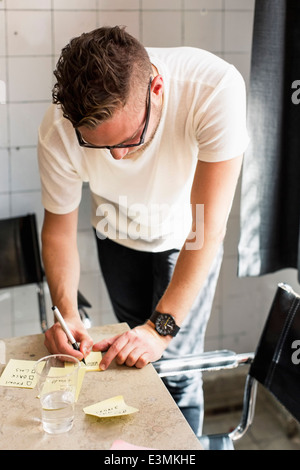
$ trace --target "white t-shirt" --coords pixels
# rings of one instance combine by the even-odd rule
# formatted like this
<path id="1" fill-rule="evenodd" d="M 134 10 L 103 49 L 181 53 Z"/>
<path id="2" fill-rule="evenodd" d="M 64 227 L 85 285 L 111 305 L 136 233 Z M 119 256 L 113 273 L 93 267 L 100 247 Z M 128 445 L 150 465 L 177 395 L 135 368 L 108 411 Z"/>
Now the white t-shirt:
<path id="1" fill-rule="evenodd" d="M 42 203 L 48 211 L 58 214 L 64 214 L 72 211 L 80 205 L 82 182 L 89 182 L 92 198 L 92 209 L 91 220 L 100 237 L 108 237 L 128 247 L 139 250 L 154 252 L 182 247 L 191 227 L 190 193 L 197 161 L 216 162 L 237 157 L 245 151 L 248 143 L 246 124 L 246 95 L 244 82 L 240 74 L 232 65 L 204 50 L 187 47 L 173 48 L 147 48 L 152 63 L 163 77 L 164 91 L 162 116 L 153 141 L 142 151 L 138 151 L 130 159 L 114 160 L 108 150 L 83 148 L 79 146 L 72 124 L 62 116 L 60 108 L 54 104 L 50 106 L 40 127 L 38 151 L 42 190 Z"/>

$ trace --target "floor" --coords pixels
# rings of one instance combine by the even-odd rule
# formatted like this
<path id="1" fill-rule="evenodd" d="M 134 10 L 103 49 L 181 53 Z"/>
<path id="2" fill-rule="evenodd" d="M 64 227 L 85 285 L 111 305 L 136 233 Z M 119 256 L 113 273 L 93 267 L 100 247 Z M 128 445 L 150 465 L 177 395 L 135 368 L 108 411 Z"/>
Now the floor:
<path id="1" fill-rule="evenodd" d="M 291 426 L 288 426 L 282 418 L 279 418 L 280 414 L 270 405 L 270 398 L 258 387 L 256 407 L 254 418 L 252 425 L 244 437 L 234 443 L 235 450 L 300 450 L 300 433 L 297 425 L 293 426 L 291 431 Z M 227 432 L 235 428 L 239 422 L 241 415 L 241 409 L 234 411 L 229 411 L 215 414 L 211 413 L 205 416 L 203 434 L 212 434 L 216 433 Z M 290 432 L 291 436 L 287 436 Z"/>

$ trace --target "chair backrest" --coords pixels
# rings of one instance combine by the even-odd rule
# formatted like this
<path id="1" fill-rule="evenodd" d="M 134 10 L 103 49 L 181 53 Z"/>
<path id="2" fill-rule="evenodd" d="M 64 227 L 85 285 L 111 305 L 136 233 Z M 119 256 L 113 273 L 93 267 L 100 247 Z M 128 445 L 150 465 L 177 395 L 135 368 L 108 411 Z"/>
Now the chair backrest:
<path id="1" fill-rule="evenodd" d="M 0 288 L 17 286 L 26 284 L 39 283 L 43 281 L 44 274 L 42 269 L 35 214 L 27 214 L 29 215 L 0 220 Z"/>
<path id="2" fill-rule="evenodd" d="M 286 284 L 279 284 L 266 322 L 259 342 L 257 348 L 254 359 L 249 370 L 249 374 L 257 380 L 272 393 L 285 408 L 300 422 L 300 296 L 294 292 L 292 288 Z"/>

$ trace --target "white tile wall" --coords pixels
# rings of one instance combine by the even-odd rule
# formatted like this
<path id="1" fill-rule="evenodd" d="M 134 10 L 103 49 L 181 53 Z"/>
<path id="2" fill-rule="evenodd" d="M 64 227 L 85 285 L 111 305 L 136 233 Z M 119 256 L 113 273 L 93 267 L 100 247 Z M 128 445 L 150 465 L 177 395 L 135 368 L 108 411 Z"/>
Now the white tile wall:
<path id="1" fill-rule="evenodd" d="M 46 55 L 51 55 L 52 51 L 51 22 L 51 11 L 43 11 L 9 10 L 10 0 L 7 3 L 8 6 L 6 11 L 3 12 L 6 14 L 7 40 L 7 48 L 8 56 L 23 56 Z"/>
<path id="2" fill-rule="evenodd" d="M 181 10 L 181 0 L 163 0 L 165 1 L 157 0 L 142 0 L 141 5 L 142 10 L 152 10 L 156 11 L 167 10 Z"/>
<path id="3" fill-rule="evenodd" d="M 97 8 L 97 0 L 84 0 L 86 1 L 78 0 L 53 0 L 53 9 L 56 10 L 96 10 Z"/>
<path id="4" fill-rule="evenodd" d="M 225 5 L 224 3 L 225 10 L 237 10 L 235 11 L 248 10 L 253 11 L 255 2 L 255 0 L 225 0 Z"/>
<path id="5" fill-rule="evenodd" d="M 16 147 L 29 146 L 35 146 L 37 141 L 37 133 L 38 127 L 47 108 L 48 104 L 47 102 L 17 102 L 8 104 L 9 137 L 10 145 L 11 147 L 18 146 Z"/>
<path id="6" fill-rule="evenodd" d="M 209 10 L 199 11 L 186 11 L 184 15 L 184 28 L 185 34 L 184 41 L 184 45 L 187 45 L 209 50 L 209 51 L 220 54 L 223 50 L 223 20 L 224 12 L 220 11 L 207 11 Z"/>
<path id="7" fill-rule="evenodd" d="M 115 10 L 98 10 L 98 26 L 107 26 L 118 25 L 127 26 L 127 31 L 139 39 L 141 39 L 140 34 L 141 25 L 140 20 L 140 12 L 137 10 L 125 10 L 123 6 L 122 10 L 113 9 Z"/>
<path id="8" fill-rule="evenodd" d="M 145 46 L 162 47 L 178 46 L 181 45 L 182 31 L 182 15 L 180 11 L 161 11 L 159 12 L 150 10 L 142 12 L 142 41 Z M 169 28 L 165 28 L 167 24 Z"/>
<path id="9" fill-rule="evenodd" d="M 11 170 L 11 188 L 12 192 L 17 193 L 23 191 L 40 190 L 40 182 L 37 159 L 35 154 L 30 147 L 11 148 L 10 158 Z"/>
<path id="10" fill-rule="evenodd" d="M 27 10 L 37 9 L 40 10 L 47 9 L 47 10 L 51 8 L 51 0 L 10 0 L 8 1 L 6 0 L 6 7 L 9 9 L 14 10 L 12 9 Z"/>
<path id="11" fill-rule="evenodd" d="M 36 213 L 39 222 L 41 221 L 43 216 L 43 209 L 41 206 L 41 194 L 39 190 L 28 190 L 26 191 L 15 191 L 11 193 L 10 202 L 10 210 L 11 216 L 18 216 L 26 214 L 30 212 Z"/>
<path id="12" fill-rule="evenodd" d="M 100 12 L 104 10 L 123 10 L 127 11 L 132 10 L 139 10 L 140 6 L 140 0 L 126 0 L 126 4 L 125 5 L 124 0 L 98 0 L 98 8 Z"/>
<path id="13" fill-rule="evenodd" d="M 95 11 L 66 11 L 56 10 L 53 15 L 54 27 L 54 49 L 56 54 L 59 54 L 60 50 L 67 44 L 72 37 L 80 35 L 82 32 L 92 30 L 96 28 L 97 20 L 97 15 Z"/>
<path id="14" fill-rule="evenodd" d="M 0 175 L 0 194 L 3 193 L 8 193 L 10 189 L 9 180 L 9 169 L 10 171 L 9 164 L 9 152 L 7 148 L 1 148 L 0 151 L 0 166 L 1 170 Z"/>
<path id="15" fill-rule="evenodd" d="M 8 119 L 8 108 L 7 104 L 0 104 L 0 120 L 1 124 L 0 129 L 0 146 L 6 148 L 8 145 L 8 125 L 7 127 Z"/>
<path id="16" fill-rule="evenodd" d="M 223 8 L 223 0 L 184 0 L 184 9 L 187 10 L 191 9 L 196 10 L 222 10 Z"/>
<path id="17" fill-rule="evenodd" d="M 5 13 L 4 11 L 0 11 L 0 53 L 1 55 L 5 55 L 5 43 L 6 45 L 5 38 L 6 29 L 5 26 Z"/>
<path id="18" fill-rule="evenodd" d="M 11 102 L 19 102 L 26 101 L 30 102 L 35 101 L 47 101 L 51 92 L 52 84 L 52 60 L 50 56 L 48 57 L 9 57 L 7 61 L 8 65 L 9 86 L 8 99 Z"/>
<path id="19" fill-rule="evenodd" d="M 246 11 L 225 11 L 224 16 L 224 50 L 230 52 L 243 52 L 247 53 L 249 50 L 249 40 L 252 34 L 253 18 L 253 13 Z"/>
<path id="20" fill-rule="evenodd" d="M 51 99 L 52 72 L 61 48 L 75 35 L 102 25 L 123 24 L 147 46 L 169 46 L 188 45 L 205 48 L 223 57 L 238 68 L 248 84 L 249 73 L 254 0 L 25 0 L 0 0 L 0 79 L 6 83 L 7 93 L 7 103 L 0 106 L 0 218 L 36 211 L 40 228 L 44 212 L 40 200 L 40 186 L 36 158 L 36 146 L 38 125 Z M 239 235 L 239 193 L 237 193 L 230 218 L 225 246 L 225 255 L 217 290 L 211 319 L 208 326 L 206 343 L 207 349 L 228 348 L 244 351 L 253 349 L 269 307 L 277 282 L 282 281 L 290 282 L 297 289 L 296 274 L 292 269 L 259 278 L 241 279 L 236 278 L 237 260 L 237 246 Z M 79 215 L 79 248 L 81 259 L 81 275 L 80 288 L 93 305 L 90 313 L 94 324 L 102 324 L 116 321 L 111 309 L 110 302 L 98 266 L 95 242 L 90 226 L 88 189 L 85 185 Z M 40 332 L 38 319 L 36 294 L 34 286 L 0 290 L 0 337 Z M 47 303 L 50 311 L 50 300 L 48 292 Z"/>

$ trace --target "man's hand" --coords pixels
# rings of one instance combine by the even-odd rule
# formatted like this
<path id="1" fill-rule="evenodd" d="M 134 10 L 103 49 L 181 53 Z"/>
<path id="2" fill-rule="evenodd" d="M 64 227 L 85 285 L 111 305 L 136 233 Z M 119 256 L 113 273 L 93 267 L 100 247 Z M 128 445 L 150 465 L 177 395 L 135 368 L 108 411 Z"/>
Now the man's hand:
<path id="1" fill-rule="evenodd" d="M 67 354 L 73 356 L 80 360 L 88 354 L 92 350 L 93 341 L 88 334 L 83 324 L 80 319 L 72 319 L 72 322 L 65 319 L 68 326 L 72 334 L 77 342 L 80 343 L 80 351 L 75 351 L 68 341 L 68 339 L 60 324 L 57 322 L 49 329 L 45 332 L 45 345 L 51 354 L 60 354 L 58 353 Z"/>
<path id="2" fill-rule="evenodd" d="M 107 351 L 100 364 L 100 368 L 103 370 L 107 369 L 114 358 L 118 365 L 125 364 L 128 366 L 134 366 L 138 368 L 142 368 L 150 362 L 158 360 L 168 345 L 172 338 L 168 336 L 164 337 L 159 335 L 150 325 L 146 323 L 122 334 L 100 341 L 93 346 L 93 351 Z"/>

